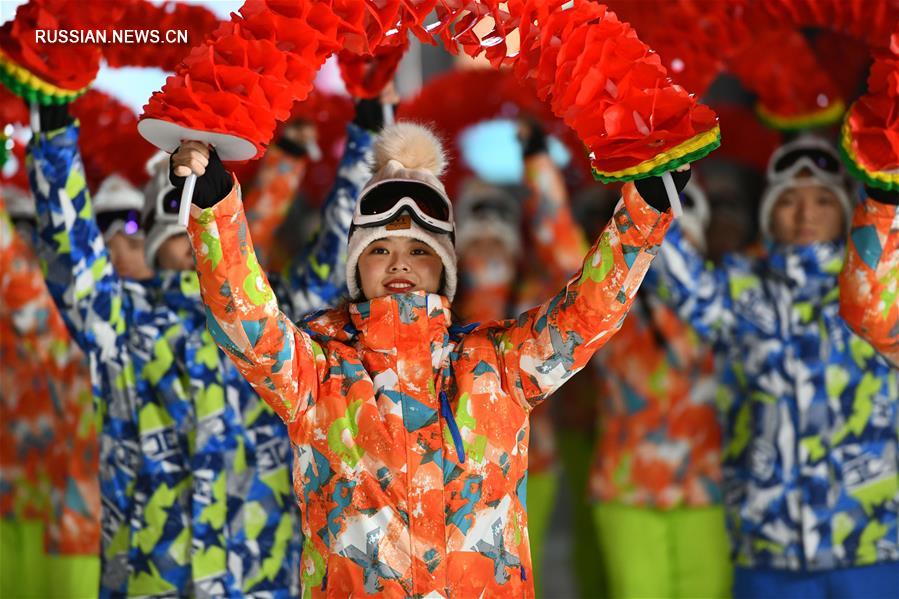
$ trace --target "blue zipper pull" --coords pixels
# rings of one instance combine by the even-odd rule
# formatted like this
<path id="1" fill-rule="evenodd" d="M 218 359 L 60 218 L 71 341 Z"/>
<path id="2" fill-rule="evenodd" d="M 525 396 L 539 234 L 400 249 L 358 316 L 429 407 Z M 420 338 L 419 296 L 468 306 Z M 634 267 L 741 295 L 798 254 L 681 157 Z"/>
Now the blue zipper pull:
<path id="1" fill-rule="evenodd" d="M 460 463 L 465 463 L 465 455 L 464 446 L 460 432 L 451 409 L 445 392 L 440 390 L 441 412 L 449 427 Z"/>

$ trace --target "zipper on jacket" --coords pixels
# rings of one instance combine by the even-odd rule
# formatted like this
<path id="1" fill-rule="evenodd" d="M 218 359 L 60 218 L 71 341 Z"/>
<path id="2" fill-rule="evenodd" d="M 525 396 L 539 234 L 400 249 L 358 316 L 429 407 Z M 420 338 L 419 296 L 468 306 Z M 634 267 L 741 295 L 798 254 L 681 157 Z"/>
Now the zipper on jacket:
<path id="1" fill-rule="evenodd" d="M 460 463 L 465 463 L 465 455 L 464 446 L 460 432 L 451 409 L 445 392 L 441 389 L 440 394 L 441 414 L 447 422 L 456 450 L 457 455 Z"/>

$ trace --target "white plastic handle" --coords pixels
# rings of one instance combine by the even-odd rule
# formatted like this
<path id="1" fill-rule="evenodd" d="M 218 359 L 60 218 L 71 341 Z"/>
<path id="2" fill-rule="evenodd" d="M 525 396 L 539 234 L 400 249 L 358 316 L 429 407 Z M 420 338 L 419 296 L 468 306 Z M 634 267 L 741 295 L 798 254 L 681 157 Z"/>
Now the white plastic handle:
<path id="1" fill-rule="evenodd" d="M 39 106 L 36 102 L 32 102 L 29 106 L 30 110 L 30 118 L 32 131 L 36 133 L 41 132 L 40 125 L 40 119 Z"/>
<path id="2" fill-rule="evenodd" d="M 190 209 L 194 190 L 197 179 L 197 174 L 191 173 L 187 178 L 182 191 L 179 209 L 178 222 L 182 227 L 187 227 L 189 221 Z"/>
<path id="3" fill-rule="evenodd" d="M 386 104 L 382 104 L 383 125 L 388 126 L 393 125 L 395 122 L 393 107 L 389 104 L 384 103 Z"/>
<path id="4" fill-rule="evenodd" d="M 683 214 L 683 210 L 679 195 L 670 172 L 665 172 L 662 176 L 662 180 L 675 218 L 680 218 Z"/>

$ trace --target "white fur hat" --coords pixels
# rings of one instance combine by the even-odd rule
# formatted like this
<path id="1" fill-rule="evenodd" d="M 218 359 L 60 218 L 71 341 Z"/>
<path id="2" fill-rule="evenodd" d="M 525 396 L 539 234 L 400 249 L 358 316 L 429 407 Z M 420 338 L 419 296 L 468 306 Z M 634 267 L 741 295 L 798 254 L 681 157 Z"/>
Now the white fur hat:
<path id="1" fill-rule="evenodd" d="M 446 157 L 439 139 L 426 127 L 411 123 L 398 123 L 383 129 L 374 145 L 374 158 L 373 175 L 360 194 L 358 202 L 362 202 L 366 195 L 376 188 L 396 182 L 417 183 L 436 191 L 451 206 L 444 187 L 439 178 L 446 166 Z M 351 300 L 358 300 L 362 298 L 361 284 L 357 277 L 358 260 L 365 248 L 373 242 L 388 237 L 404 237 L 419 240 L 432 248 L 442 261 L 444 272 L 444 287 L 441 291 L 449 301 L 453 300 L 457 285 L 457 262 L 452 234 L 433 232 L 421 226 L 413 218 L 399 216 L 391 222 L 375 226 L 352 226 L 349 237 L 346 266 L 346 278 Z M 448 219 L 452 222 L 452 211 Z"/>
<path id="2" fill-rule="evenodd" d="M 144 206 L 144 195 L 119 174 L 112 174 L 102 181 L 97 192 L 94 196 L 92 203 L 95 214 L 114 211 L 133 210 L 141 212 Z"/>
<path id="3" fill-rule="evenodd" d="M 776 201 L 785 191 L 796 188 L 810 186 L 821 186 L 833 192 L 839 201 L 844 212 L 847 231 L 852 217 L 853 207 L 847 191 L 845 172 L 836 150 L 825 140 L 812 135 L 805 135 L 783 145 L 774 152 L 769 160 L 767 187 L 763 194 L 759 210 L 759 225 L 764 236 L 769 239 L 772 237 L 771 228 L 771 215 Z M 819 151 L 830 154 L 837 168 L 837 172 L 832 175 L 820 169 L 789 169 L 782 174 L 778 173 L 775 167 L 778 160 L 789 153 L 802 150 Z M 807 176 L 797 177 L 798 172 L 809 172 Z"/>

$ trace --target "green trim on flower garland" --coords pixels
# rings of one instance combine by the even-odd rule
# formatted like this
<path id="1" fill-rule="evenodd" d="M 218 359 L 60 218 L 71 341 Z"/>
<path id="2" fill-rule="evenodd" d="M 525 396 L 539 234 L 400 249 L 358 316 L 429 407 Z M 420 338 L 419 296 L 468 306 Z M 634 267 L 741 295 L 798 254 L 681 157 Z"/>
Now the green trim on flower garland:
<path id="1" fill-rule="evenodd" d="M 6 147 L 9 138 L 5 134 L 0 133 L 0 169 L 4 166 L 9 155 L 9 153 Z"/>
<path id="2" fill-rule="evenodd" d="M 851 146 L 851 136 L 848 125 L 848 118 L 844 120 L 839 148 L 840 154 L 847 168 L 853 176 L 861 181 L 866 185 L 877 188 L 890 191 L 899 191 L 899 172 L 893 173 L 888 173 L 881 171 L 869 171 L 864 168 L 854 153 Z"/>
<path id="3" fill-rule="evenodd" d="M 825 109 L 819 111 L 798 116 L 787 117 L 778 115 L 767 110 L 761 103 L 757 103 L 755 109 L 757 115 L 762 122 L 770 128 L 781 131 L 796 131 L 830 125 L 838 122 L 847 108 L 842 100 L 838 100 Z"/>
<path id="4" fill-rule="evenodd" d="M 75 91 L 64 90 L 45 82 L 0 54 L 0 82 L 14 94 L 23 98 L 29 103 L 37 103 L 43 105 L 59 105 L 71 102 L 86 92 L 88 87 Z"/>
<path id="5" fill-rule="evenodd" d="M 638 180 L 654 176 L 658 176 L 704 157 L 719 147 L 721 142 L 720 130 L 717 124 L 714 129 L 690 139 L 670 150 L 654 157 L 633 168 L 612 172 L 601 172 L 594 167 L 592 171 L 594 179 L 604 183 Z M 697 141 L 705 142 L 695 149 L 681 153 L 691 146 L 695 145 Z M 664 158 L 669 155 L 673 155 L 669 160 Z M 642 167 L 650 170 L 641 171 Z M 709 141 L 705 141 L 708 137 Z"/>

